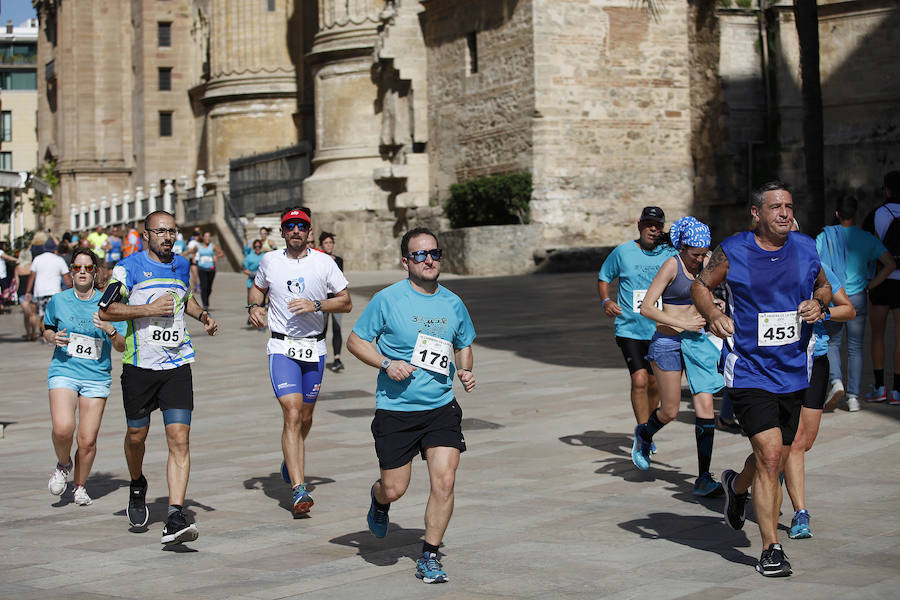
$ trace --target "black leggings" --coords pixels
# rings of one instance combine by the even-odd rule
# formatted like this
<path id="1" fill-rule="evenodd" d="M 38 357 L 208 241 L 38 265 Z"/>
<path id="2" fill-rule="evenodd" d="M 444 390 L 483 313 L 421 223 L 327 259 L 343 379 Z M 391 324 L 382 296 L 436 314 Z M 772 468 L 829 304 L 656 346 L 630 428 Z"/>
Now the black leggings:
<path id="1" fill-rule="evenodd" d="M 200 287 L 202 304 L 203 309 L 208 309 L 209 305 L 209 298 L 211 294 L 213 282 L 215 275 L 215 270 L 209 269 L 198 268 L 198 275 Z"/>
<path id="2" fill-rule="evenodd" d="M 335 314 L 325 313 L 325 326 L 322 335 L 327 334 L 329 321 L 333 321 L 333 331 L 332 336 L 333 352 L 334 356 L 340 356 L 342 345 L 341 318 L 343 314 Z"/>

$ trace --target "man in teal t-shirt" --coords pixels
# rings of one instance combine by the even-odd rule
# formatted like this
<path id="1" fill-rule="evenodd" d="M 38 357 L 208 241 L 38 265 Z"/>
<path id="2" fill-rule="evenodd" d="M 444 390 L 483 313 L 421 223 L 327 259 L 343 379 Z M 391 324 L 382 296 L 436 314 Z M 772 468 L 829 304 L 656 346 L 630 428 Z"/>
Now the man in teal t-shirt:
<path id="1" fill-rule="evenodd" d="M 637 424 L 645 423 L 659 404 L 659 394 L 650 364 L 645 358 L 649 350 L 649 343 L 656 330 L 655 323 L 640 314 L 640 305 L 654 277 L 665 260 L 678 253 L 671 245 L 661 243 L 666 215 L 661 208 L 653 206 L 643 208 L 638 224 L 639 238 L 617 246 L 604 261 L 598 276 L 598 293 L 602 299 L 602 307 L 607 317 L 615 319 L 615 330 L 616 342 L 622 352 L 631 375 L 631 402 Z M 618 277 L 618 292 L 615 300 L 610 297 L 609 283 Z"/>
<path id="2" fill-rule="evenodd" d="M 372 486 L 370 507 L 367 519 L 370 531 L 379 539 L 387 534 L 389 504 L 399 499 L 409 487 L 412 459 L 418 453 L 426 460 L 432 485 L 425 516 L 426 527 L 422 557 L 418 559 L 416 576 L 426 583 L 441 583 L 449 579 L 436 555 L 453 510 L 455 474 L 461 454 L 466 448 L 461 428 L 461 410 L 451 389 L 456 375 L 468 393 L 476 386 L 471 345 L 475 338 L 475 330 L 465 305 L 456 295 L 438 284 L 442 254 L 436 235 L 423 227 L 406 232 L 401 242 L 401 262 L 409 277 L 384 289 L 374 296 L 355 325 L 347 343 L 347 349 L 363 362 L 380 370 L 376 387 L 376 414 L 371 426 L 382 477 Z"/>

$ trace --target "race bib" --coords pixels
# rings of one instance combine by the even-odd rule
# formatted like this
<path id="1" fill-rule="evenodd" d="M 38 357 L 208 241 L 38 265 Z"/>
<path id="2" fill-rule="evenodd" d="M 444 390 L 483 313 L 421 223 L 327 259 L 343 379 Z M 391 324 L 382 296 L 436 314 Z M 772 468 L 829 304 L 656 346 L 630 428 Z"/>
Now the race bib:
<path id="1" fill-rule="evenodd" d="M 75 333 L 68 333 L 68 339 L 67 354 L 72 357 L 90 360 L 99 360 L 102 348 L 102 339 Z"/>
<path id="2" fill-rule="evenodd" d="M 293 338 L 285 336 L 284 341 L 284 355 L 290 358 L 304 362 L 319 362 L 319 356 L 317 340 L 314 338 Z"/>
<path id="3" fill-rule="evenodd" d="M 446 340 L 421 333 L 419 333 L 415 345 L 410 363 L 412 366 L 420 367 L 433 372 L 448 376 L 452 353 L 452 346 L 451 342 Z"/>
<path id="4" fill-rule="evenodd" d="M 633 290 L 633 300 L 632 304 L 634 313 L 639 313 L 645 296 L 648 290 L 644 289 L 639 290 Z M 660 296 L 654 306 L 660 310 L 662 310 L 662 299 Z"/>
<path id="5" fill-rule="evenodd" d="M 758 313 L 758 346 L 780 346 L 798 342 L 800 338 L 800 320 L 798 311 L 793 311 Z"/>
<path id="6" fill-rule="evenodd" d="M 213 257 L 208 255 L 201 255 L 198 259 L 198 265 L 207 268 L 211 268 L 214 263 Z"/>
<path id="7" fill-rule="evenodd" d="M 108 253 L 108 257 L 107 257 L 110 262 L 115 262 L 120 260 L 121 258 L 121 253 L 119 252 L 114 252 L 112 251 Z"/>
<path id="8" fill-rule="evenodd" d="M 167 347 L 177 347 L 181 345 L 185 338 L 185 332 L 183 318 L 167 317 L 152 317 L 148 328 L 149 334 L 149 343 L 160 346 Z"/>

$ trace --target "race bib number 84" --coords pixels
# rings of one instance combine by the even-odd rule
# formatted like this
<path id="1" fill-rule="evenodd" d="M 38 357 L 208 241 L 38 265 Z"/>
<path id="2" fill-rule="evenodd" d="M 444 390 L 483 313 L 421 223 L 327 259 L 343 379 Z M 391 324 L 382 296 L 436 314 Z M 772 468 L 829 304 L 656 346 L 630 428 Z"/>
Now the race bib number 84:
<path id="1" fill-rule="evenodd" d="M 410 364 L 437 373 L 448 376 L 452 353 L 452 346 L 451 342 L 443 339 L 421 333 L 418 333 L 417 340 L 413 352 Z"/>
<path id="2" fill-rule="evenodd" d="M 758 313 L 758 346 L 782 346 L 800 341 L 800 320 L 798 311 L 785 311 L 781 312 Z"/>
<path id="3" fill-rule="evenodd" d="M 101 339 L 70 332 L 68 339 L 67 354 L 72 357 L 90 360 L 99 360 L 102 347 L 102 341 Z"/>

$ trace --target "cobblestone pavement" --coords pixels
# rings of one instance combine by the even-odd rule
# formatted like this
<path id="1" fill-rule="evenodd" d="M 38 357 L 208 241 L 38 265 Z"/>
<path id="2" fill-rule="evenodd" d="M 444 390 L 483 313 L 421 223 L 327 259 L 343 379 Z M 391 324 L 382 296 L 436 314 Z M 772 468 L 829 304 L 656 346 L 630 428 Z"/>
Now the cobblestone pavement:
<path id="1" fill-rule="evenodd" d="M 743 532 L 729 530 L 721 517 L 722 499 L 696 500 L 691 493 L 696 462 L 692 412 L 687 397 L 678 420 L 657 435 L 658 452 L 648 473 L 636 471 L 628 457 L 634 423 L 628 399 L 628 378 L 608 321 L 601 316 L 592 273 L 441 280 L 468 303 L 479 335 L 475 345 L 477 390 L 461 396 L 468 447 L 459 467 L 455 513 L 446 536 L 443 561 L 451 582 L 427 587 L 414 577 L 414 559 L 420 551 L 428 483 L 425 465 L 416 459 L 410 492 L 392 507 L 390 535 L 379 541 L 368 533 L 364 519 L 377 466 L 369 428 L 376 372 L 345 352 L 346 371 L 326 374 L 308 447 L 307 472 L 316 504 L 308 518 L 291 519 L 290 492 L 279 476 L 281 416 L 267 377 L 264 334 L 245 328 L 243 277 L 225 273 L 216 278 L 211 307 L 222 332 L 211 339 L 192 323 L 197 342 L 191 476 L 186 507 L 202 534 L 197 542 L 165 551 L 159 542 L 167 500 L 165 473 L 166 448 L 159 413 L 154 414 L 145 462 L 151 516 L 148 531 L 130 531 L 125 515 L 128 477 L 122 450 L 124 421 L 117 365 L 88 490 L 95 500 L 88 508 L 49 495 L 45 484 L 53 465 L 45 384 L 49 347 L 22 341 L 20 312 L 0 316 L 0 348 L 3 352 L 0 420 L 7 425 L 0 454 L 0 598 L 189 598 L 194 599 L 377 598 L 694 598 L 895 598 L 900 581 L 900 490 L 896 460 L 900 454 L 899 407 L 865 405 L 861 412 L 826 414 L 818 442 L 807 458 L 807 485 L 814 539 L 783 542 L 796 574 L 785 580 L 766 580 L 752 569 L 762 548 L 752 514 Z M 355 307 L 342 324 L 346 336 L 374 290 L 403 276 L 398 272 L 348 273 Z M 715 473 L 741 464 L 750 446 L 742 436 L 717 432 L 713 465 Z M 781 529 L 793 514 L 786 493 Z"/>

